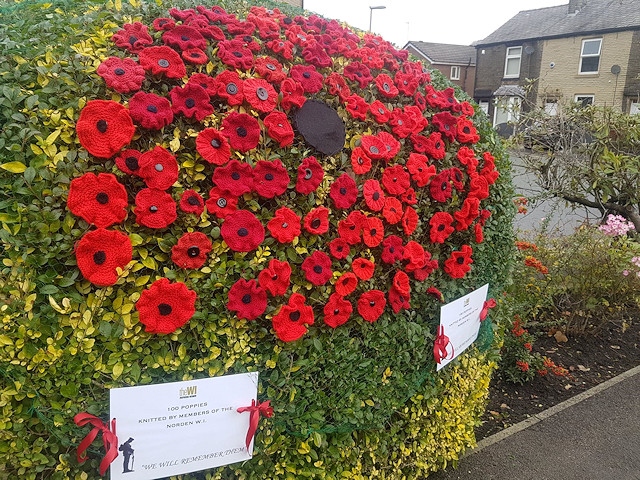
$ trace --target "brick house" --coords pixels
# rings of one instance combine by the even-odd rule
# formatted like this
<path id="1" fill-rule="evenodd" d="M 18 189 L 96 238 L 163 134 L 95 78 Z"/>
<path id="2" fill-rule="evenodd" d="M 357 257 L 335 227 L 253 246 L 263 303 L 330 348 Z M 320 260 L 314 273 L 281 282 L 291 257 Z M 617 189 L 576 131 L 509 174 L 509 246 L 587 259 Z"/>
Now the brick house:
<path id="1" fill-rule="evenodd" d="M 497 126 L 503 128 L 516 118 L 520 109 L 528 109 L 530 105 L 542 106 L 550 114 L 555 114 L 557 103 L 570 101 L 613 107 L 628 113 L 640 113 L 640 0 L 570 0 L 568 4 L 520 12 L 486 38 L 476 43 L 477 59 L 474 98 Z"/>
<path id="2" fill-rule="evenodd" d="M 304 8 L 304 0 L 278 0 L 280 1 L 296 7 Z"/>
<path id="3" fill-rule="evenodd" d="M 476 51 L 474 47 L 470 46 L 414 41 L 409 41 L 403 48 L 407 50 L 411 53 L 442 73 L 455 84 L 471 96 L 474 94 L 474 89 L 476 62 Z"/>

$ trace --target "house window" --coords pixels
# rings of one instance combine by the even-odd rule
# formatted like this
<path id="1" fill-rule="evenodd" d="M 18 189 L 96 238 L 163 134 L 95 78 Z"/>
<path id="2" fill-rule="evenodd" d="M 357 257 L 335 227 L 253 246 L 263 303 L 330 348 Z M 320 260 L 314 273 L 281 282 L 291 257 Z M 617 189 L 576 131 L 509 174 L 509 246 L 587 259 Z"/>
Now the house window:
<path id="1" fill-rule="evenodd" d="M 451 66 L 450 79 L 453 80 L 459 80 L 460 78 L 460 67 L 458 66 Z"/>
<path id="2" fill-rule="evenodd" d="M 602 39 L 589 39 L 587 40 L 583 40 L 582 44 L 580 66 L 579 74 L 591 74 L 598 73 Z"/>
<path id="3" fill-rule="evenodd" d="M 506 55 L 504 77 L 507 78 L 515 78 L 519 77 L 520 73 L 521 56 L 522 52 L 522 47 L 521 46 L 517 47 L 508 47 L 506 51 Z"/>
<path id="4" fill-rule="evenodd" d="M 575 98 L 575 102 L 581 104 L 582 108 L 589 105 L 593 105 L 594 101 L 594 95 L 576 95 Z"/>
<path id="5" fill-rule="evenodd" d="M 494 126 L 516 122 L 518 121 L 521 102 L 521 98 L 517 96 L 505 96 L 503 97 L 497 97 L 494 113 Z"/>
<path id="6" fill-rule="evenodd" d="M 636 115 L 640 114 L 640 103 L 636 102 L 632 102 L 630 106 L 630 115 Z"/>
<path id="7" fill-rule="evenodd" d="M 482 100 L 478 102 L 478 104 L 480 108 L 484 113 L 488 115 L 489 109 L 489 101 L 483 100 Z"/>
<path id="8" fill-rule="evenodd" d="M 555 101 L 546 101 L 544 107 L 545 113 L 550 116 L 556 116 L 558 113 L 558 103 Z"/>

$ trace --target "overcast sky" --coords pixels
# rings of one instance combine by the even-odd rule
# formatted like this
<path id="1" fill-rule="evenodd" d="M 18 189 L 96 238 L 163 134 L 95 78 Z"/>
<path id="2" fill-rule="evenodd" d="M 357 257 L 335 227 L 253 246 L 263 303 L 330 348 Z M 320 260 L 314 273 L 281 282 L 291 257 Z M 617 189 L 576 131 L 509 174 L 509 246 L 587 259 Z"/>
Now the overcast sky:
<path id="1" fill-rule="evenodd" d="M 386 10 L 372 10 L 372 30 L 402 48 L 408 40 L 468 45 L 474 41 L 483 39 L 521 10 L 528 10 L 557 5 L 568 4 L 568 0 L 386 0 L 304 0 L 304 8 L 328 18 L 334 18 L 344 21 L 357 28 L 368 31 L 370 18 L 370 6 L 386 6 Z"/>

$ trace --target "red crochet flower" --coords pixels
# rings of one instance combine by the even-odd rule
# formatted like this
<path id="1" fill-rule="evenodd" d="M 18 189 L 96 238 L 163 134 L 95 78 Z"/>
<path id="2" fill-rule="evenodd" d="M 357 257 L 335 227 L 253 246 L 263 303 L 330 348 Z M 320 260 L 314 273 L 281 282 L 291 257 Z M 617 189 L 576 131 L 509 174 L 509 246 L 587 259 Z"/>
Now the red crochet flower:
<path id="1" fill-rule="evenodd" d="M 109 158 L 120 151 L 123 147 L 130 143 L 134 136 L 135 130 L 132 120 L 127 109 L 118 102 L 102 100 L 90 100 L 81 112 L 76 126 L 76 130 L 80 143 L 90 154 L 100 158 Z"/>
<path id="2" fill-rule="evenodd" d="M 283 66 L 273 57 L 265 56 L 267 57 L 260 57 L 255 59 L 254 66 L 255 71 L 269 82 L 273 84 L 279 84 L 286 78 L 286 74 L 283 70 Z"/>
<path id="3" fill-rule="evenodd" d="M 192 83 L 188 83 L 183 87 L 174 87 L 169 93 L 172 104 L 172 109 L 175 114 L 180 113 L 184 114 L 187 118 L 194 118 L 198 121 L 202 121 L 206 117 L 214 112 L 209 96 L 206 90 L 197 84 Z"/>
<path id="4" fill-rule="evenodd" d="M 247 70 L 251 69 L 253 65 L 253 54 L 250 49 L 246 47 L 242 41 L 236 40 L 226 40 L 218 43 L 218 50 L 217 55 L 223 63 L 236 69 Z"/>
<path id="5" fill-rule="evenodd" d="M 432 165 L 428 165 L 428 159 L 426 156 L 414 153 L 411 153 L 407 162 L 407 167 L 412 179 L 418 187 L 423 187 L 427 185 L 432 176 L 436 175 L 436 168 Z"/>
<path id="6" fill-rule="evenodd" d="M 447 170 L 440 173 L 433 178 L 429 186 L 431 198 L 438 202 L 446 202 L 452 195 L 452 185 L 450 180 L 451 172 Z"/>
<path id="7" fill-rule="evenodd" d="M 409 302 L 410 298 L 410 294 L 404 294 L 400 292 L 394 287 L 392 286 L 389 290 L 388 294 L 389 302 L 393 312 L 397 314 L 404 309 L 410 309 L 411 307 Z"/>
<path id="8" fill-rule="evenodd" d="M 351 176 L 346 173 L 344 173 L 334 181 L 331 186 L 329 195 L 337 208 L 344 209 L 350 208 L 355 204 L 358 193 L 357 185 Z"/>
<path id="9" fill-rule="evenodd" d="M 388 193 L 395 195 L 399 195 L 405 192 L 410 186 L 410 178 L 409 173 L 407 173 L 402 165 L 396 165 L 386 168 L 383 172 L 382 183 Z"/>
<path id="10" fill-rule="evenodd" d="M 176 245 L 172 246 L 172 261 L 181 268 L 188 269 L 198 269 L 202 267 L 206 261 L 208 253 L 211 251 L 212 245 L 211 241 L 204 233 L 198 232 L 190 232 L 181 236 Z"/>
<path id="11" fill-rule="evenodd" d="M 410 207 L 406 207 L 404 214 L 401 221 L 403 229 L 405 235 L 410 235 L 414 232 L 417 227 L 419 220 L 418 214 L 414 209 Z"/>
<path id="12" fill-rule="evenodd" d="M 282 147 L 292 145 L 294 137 L 294 132 L 292 127 L 288 120 L 287 116 L 282 112 L 274 111 L 267 115 L 263 121 L 264 124 L 267 129 L 267 134 L 273 139 L 278 142 L 279 146 Z"/>
<path id="13" fill-rule="evenodd" d="M 394 80 L 397 87 L 399 91 L 408 96 L 412 96 L 416 91 L 419 85 L 417 78 L 413 74 L 409 73 L 405 73 L 398 71 L 395 75 Z"/>
<path id="14" fill-rule="evenodd" d="M 329 298 L 323 309 L 324 315 L 324 323 L 333 328 L 335 328 L 347 322 L 353 311 L 353 307 L 351 303 L 335 292 Z"/>
<path id="15" fill-rule="evenodd" d="M 105 80 L 107 87 L 121 93 L 127 93 L 138 90 L 142 87 L 142 83 L 145 77 L 145 69 L 133 60 L 128 58 L 109 57 L 101 63 L 97 70 L 97 74 Z"/>
<path id="16" fill-rule="evenodd" d="M 273 198 L 281 195 L 286 192 L 290 179 L 287 170 L 279 159 L 273 161 L 259 160 L 253 170 L 253 188 L 259 195 L 265 198 Z"/>
<path id="17" fill-rule="evenodd" d="M 207 47 L 207 41 L 197 29 L 186 25 L 179 25 L 174 28 L 165 32 L 162 36 L 162 41 L 168 45 L 183 51 L 196 48 L 204 51 Z"/>
<path id="18" fill-rule="evenodd" d="M 417 204 L 418 200 L 417 199 L 416 194 L 413 188 L 409 188 L 400 196 L 400 200 L 404 203 L 408 205 L 413 205 Z"/>
<path id="19" fill-rule="evenodd" d="M 329 93 L 332 95 L 337 95 L 343 102 L 351 95 L 351 91 L 345 80 L 343 76 L 335 72 L 333 72 L 326 78 L 325 82 L 329 89 Z"/>
<path id="20" fill-rule="evenodd" d="M 379 218 L 375 217 L 366 217 L 363 223 L 362 230 L 363 236 L 363 240 L 366 245 L 371 248 L 376 247 L 381 243 L 384 237 L 384 227 L 383 223 Z"/>
<path id="21" fill-rule="evenodd" d="M 218 85 L 215 78 L 203 73 L 193 73 L 189 78 L 187 83 L 194 83 L 199 85 L 206 90 L 210 97 L 216 95 Z"/>
<path id="22" fill-rule="evenodd" d="M 267 227 L 272 237 L 274 237 L 279 243 L 290 243 L 301 234 L 301 219 L 295 212 L 287 207 L 282 207 L 275 211 L 274 217 L 268 222 Z"/>
<path id="23" fill-rule="evenodd" d="M 372 290 L 363 293 L 358 300 L 357 305 L 357 311 L 364 320 L 371 323 L 375 322 L 382 314 L 386 305 L 386 301 L 384 293 L 379 290 Z"/>
<path id="24" fill-rule="evenodd" d="M 285 294 L 290 284 L 290 277 L 292 270 L 288 262 L 284 261 L 280 261 L 276 259 L 271 259 L 267 268 L 263 269 L 258 275 L 258 281 L 261 287 L 273 296 L 280 296 Z"/>
<path id="25" fill-rule="evenodd" d="M 344 68 L 343 75 L 347 78 L 357 83 L 361 89 L 365 89 L 373 80 L 370 70 L 367 66 L 359 62 L 352 62 Z"/>
<path id="26" fill-rule="evenodd" d="M 199 133 L 196 139 L 196 150 L 202 157 L 208 163 L 221 166 L 226 164 L 230 160 L 231 151 L 229 143 L 226 137 L 220 131 L 213 128 L 206 128 Z"/>
<path id="27" fill-rule="evenodd" d="M 306 195 L 316 190 L 323 180 L 324 172 L 321 166 L 313 155 L 304 159 L 298 167 L 297 171 L 298 173 L 296 185 L 296 192 Z"/>
<path id="28" fill-rule="evenodd" d="M 157 31 L 163 31 L 170 30 L 175 27 L 175 21 L 170 18 L 160 17 L 153 20 L 153 28 Z"/>
<path id="29" fill-rule="evenodd" d="M 454 217 L 456 221 L 456 231 L 466 231 L 473 222 L 480 214 L 479 206 L 481 201 L 474 197 L 467 197 L 464 201 L 462 206 L 459 211 L 454 212 Z"/>
<path id="30" fill-rule="evenodd" d="M 472 121 L 464 117 L 460 117 L 457 122 L 457 127 L 456 136 L 457 140 L 461 143 L 477 143 L 479 140 L 479 136 L 475 127 Z"/>
<path id="31" fill-rule="evenodd" d="M 454 251 L 448 259 L 444 263 L 444 271 L 455 279 L 463 278 L 470 269 L 470 264 L 473 263 L 471 256 L 473 252 L 471 247 L 468 245 L 463 245 L 459 251 Z"/>
<path id="32" fill-rule="evenodd" d="M 147 333 L 169 334 L 186 324 L 195 312 L 196 293 L 188 288 L 184 283 L 179 282 L 171 283 L 167 278 L 160 278 L 147 289 L 142 292 L 135 306 L 139 313 L 139 320 L 144 326 Z"/>
<path id="33" fill-rule="evenodd" d="M 343 297 L 348 295 L 353 292 L 356 288 L 358 284 L 358 279 L 353 272 L 346 272 L 339 277 L 335 284 L 335 289 L 338 294 Z"/>
<path id="34" fill-rule="evenodd" d="M 380 74 L 376 77 L 375 82 L 378 90 L 380 94 L 387 98 L 391 98 L 396 97 L 399 93 L 398 87 L 397 89 L 392 78 L 386 74 Z"/>
<path id="35" fill-rule="evenodd" d="M 160 146 L 156 146 L 152 151 L 146 152 L 141 156 L 140 165 L 139 176 L 142 177 L 148 187 L 160 190 L 166 190 L 172 186 L 178 179 L 179 168 L 176 158 L 168 151 Z"/>
<path id="36" fill-rule="evenodd" d="M 151 228 L 158 229 L 165 228 L 176 220 L 177 216 L 176 208 L 176 204 L 171 196 L 164 191 L 150 188 L 144 188 L 136 194 L 134 213 L 136 217 L 136 223 Z"/>
<path id="37" fill-rule="evenodd" d="M 381 139 L 376 136 L 372 135 L 365 135 L 361 137 L 361 144 L 365 154 L 371 158 L 371 159 L 378 160 L 382 159 L 386 154 L 386 147 L 384 143 Z"/>
<path id="38" fill-rule="evenodd" d="M 280 54 L 284 58 L 288 60 L 293 59 L 293 52 L 294 44 L 286 39 L 286 41 L 275 39 L 270 41 L 265 44 L 269 49 L 275 53 Z"/>
<path id="39" fill-rule="evenodd" d="M 215 84 L 215 91 L 217 96 L 226 100 L 227 104 L 233 106 L 242 104 L 244 100 L 243 87 L 243 82 L 240 78 L 237 72 L 226 70 L 214 78 Z"/>
<path id="40" fill-rule="evenodd" d="M 360 257 L 353 260 L 352 265 L 352 269 L 355 274 L 359 279 L 363 280 L 367 280 L 372 279 L 375 268 L 375 264 L 371 261 L 364 258 Z"/>
<path id="41" fill-rule="evenodd" d="M 398 223 L 402 220 L 403 212 L 403 205 L 397 198 L 393 197 L 386 197 L 384 202 L 383 215 L 385 219 L 389 223 L 393 225 Z"/>
<path id="42" fill-rule="evenodd" d="M 430 226 L 430 240 L 434 243 L 444 243 L 454 230 L 452 224 L 454 220 L 450 214 L 446 212 L 439 212 L 434 214 L 429 222 Z"/>
<path id="43" fill-rule="evenodd" d="M 294 341 L 302 337 L 307 331 L 306 325 L 310 325 L 314 323 L 314 318 L 312 306 L 305 305 L 306 300 L 304 296 L 298 293 L 293 293 L 290 298 L 287 305 L 283 305 L 278 312 L 272 319 L 273 327 L 278 338 L 283 341 L 287 342 Z"/>
<path id="44" fill-rule="evenodd" d="M 256 249 L 264 240 L 265 232 L 264 228 L 254 214 L 247 210 L 237 210 L 229 214 L 225 218 L 221 228 L 221 234 L 223 239 L 231 250 L 241 252 L 248 252 Z"/>
<path id="45" fill-rule="evenodd" d="M 351 94 L 346 100 L 346 109 L 349 114 L 354 118 L 362 121 L 366 120 L 366 115 L 369 110 L 369 104 L 360 96 L 356 94 Z"/>
<path id="46" fill-rule="evenodd" d="M 233 284 L 228 293 L 228 299 L 227 308 L 231 311 L 235 311 L 238 318 L 249 320 L 253 320 L 260 316 L 266 311 L 267 305 L 267 293 L 254 279 L 248 280 L 240 279 Z"/>
<path id="47" fill-rule="evenodd" d="M 218 218 L 224 218 L 231 213 L 237 210 L 238 197 L 231 194 L 217 187 L 213 187 L 209 192 L 209 197 L 206 201 L 207 209 L 209 213 L 213 214 Z"/>
<path id="48" fill-rule="evenodd" d="M 323 87 L 324 78 L 322 74 L 316 71 L 316 68 L 312 65 L 295 65 L 291 67 L 289 74 L 291 78 L 301 85 L 305 93 L 318 93 Z"/>
<path id="49" fill-rule="evenodd" d="M 384 153 L 382 158 L 388 162 L 396 156 L 399 152 L 402 146 L 398 140 L 394 136 L 387 132 L 383 131 L 377 134 L 377 138 L 382 142 L 385 148 Z"/>
<path id="50" fill-rule="evenodd" d="M 132 259 L 132 245 L 128 236 L 118 231 L 99 228 L 85 234 L 76 245 L 75 252 L 77 264 L 84 278 L 93 284 L 100 287 L 114 285 L 119 277 L 118 269 L 123 270 Z"/>
<path id="51" fill-rule="evenodd" d="M 432 125 L 438 128 L 439 132 L 443 135 L 450 141 L 454 141 L 456 136 L 457 130 L 457 117 L 454 117 L 450 112 L 445 111 L 434 114 L 431 120 Z"/>
<path id="52" fill-rule="evenodd" d="M 403 259 L 404 249 L 403 242 L 401 238 L 395 235 L 391 235 L 385 238 L 382 243 L 383 247 L 383 250 L 381 255 L 382 261 L 388 264 L 392 264 L 398 261 Z"/>
<path id="53" fill-rule="evenodd" d="M 482 243 L 484 239 L 482 225 L 478 222 L 474 227 L 474 234 L 476 243 Z"/>
<path id="54" fill-rule="evenodd" d="M 412 241 L 408 241 L 404 248 L 403 257 L 408 263 L 405 268 L 407 272 L 413 272 L 422 268 L 425 266 L 427 261 L 430 256 L 419 243 Z"/>
<path id="55" fill-rule="evenodd" d="M 229 140 L 231 147 L 243 153 L 257 147 L 260 139 L 260 127 L 258 121 L 253 117 L 247 114 L 231 112 L 224 119 L 222 123 L 222 132 Z"/>
<path id="56" fill-rule="evenodd" d="M 96 175 L 92 173 L 86 173 L 80 177 L 74 178 L 70 184 L 67 205 L 71 213 L 82 218 L 88 223 L 100 227 L 107 227 L 117 223 L 121 223 L 126 218 L 128 202 L 126 188 L 119 183 L 113 174 L 101 173 Z"/>
<path id="57" fill-rule="evenodd" d="M 316 235 L 321 235 L 325 233 L 329 230 L 329 220 L 328 222 L 329 209 L 325 207 L 321 206 L 313 209 L 304 217 L 304 228 L 310 233 Z"/>
<path id="58" fill-rule="evenodd" d="M 138 53 L 140 63 L 145 70 L 150 71 L 154 75 L 163 75 L 168 78 L 173 79 L 179 79 L 186 76 L 186 68 L 179 54 L 171 48 L 166 46 L 155 46 L 145 48 Z"/>
<path id="59" fill-rule="evenodd" d="M 397 271 L 394 275 L 392 282 L 392 286 L 402 295 L 409 295 L 411 289 L 410 284 L 410 280 L 408 276 L 405 272 L 401 271 Z"/>
<path id="60" fill-rule="evenodd" d="M 372 166 L 372 162 L 370 158 L 366 155 L 362 147 L 357 147 L 352 150 L 351 158 L 351 162 L 352 168 L 355 174 L 359 175 L 363 175 L 369 172 Z"/>
<path id="61" fill-rule="evenodd" d="M 442 293 L 437 288 L 432 286 L 428 288 L 426 292 L 431 295 L 432 295 L 442 303 L 444 303 L 444 297 Z"/>
<path id="62" fill-rule="evenodd" d="M 425 149 L 424 153 L 426 153 L 432 158 L 436 160 L 442 160 L 446 155 L 446 151 L 445 144 L 439 132 L 435 132 L 430 134 L 425 143 Z"/>
<path id="63" fill-rule="evenodd" d="M 199 216 L 203 213 L 204 209 L 204 200 L 196 191 L 192 190 L 185 190 L 182 195 L 179 204 L 181 210 L 186 213 L 191 213 Z"/>
<path id="64" fill-rule="evenodd" d="M 118 168 L 123 172 L 130 175 L 138 175 L 140 166 L 140 159 L 142 154 L 139 150 L 128 149 L 123 151 L 117 156 L 115 161 Z"/>
<path id="65" fill-rule="evenodd" d="M 247 78 L 243 84 L 243 93 L 245 100 L 249 103 L 252 108 L 264 113 L 269 113 L 275 109 L 278 95 L 274 89 L 266 80 L 259 78 Z"/>
<path id="66" fill-rule="evenodd" d="M 119 47 L 124 48 L 131 52 L 138 52 L 148 45 L 152 44 L 153 40 L 149 34 L 147 26 L 139 22 L 134 22 L 133 24 L 125 23 L 122 29 L 113 34 L 111 40 Z"/>
<path id="67" fill-rule="evenodd" d="M 305 103 L 306 99 L 302 85 L 298 82 L 291 78 L 284 79 L 280 86 L 280 92 L 281 96 L 280 105 L 284 110 L 288 110 L 294 106 L 300 108 Z"/>
<path id="68" fill-rule="evenodd" d="M 223 190 L 228 192 L 237 197 L 252 191 L 254 186 L 253 173 L 252 167 L 247 163 L 242 163 L 237 160 L 233 159 L 225 167 L 218 167 L 214 170 L 213 177 L 213 183 Z"/>
<path id="69" fill-rule="evenodd" d="M 326 253 L 320 251 L 316 251 L 305 259 L 301 266 L 302 269 L 305 273 L 305 277 L 307 280 L 315 285 L 325 285 L 332 277 L 333 273 L 331 267 L 332 262 L 330 258 Z"/>
<path id="70" fill-rule="evenodd" d="M 381 211 L 384 207 L 385 203 L 385 196 L 383 191 L 378 181 L 373 179 L 368 179 L 370 180 L 366 180 L 363 186 L 363 195 L 366 203 L 369 209 L 375 212 Z"/>
<path id="71" fill-rule="evenodd" d="M 338 222 L 338 235 L 350 245 L 355 245 L 361 242 L 361 237 L 360 237 L 365 219 L 362 213 L 358 211 L 352 211 L 346 218 Z"/>
<path id="72" fill-rule="evenodd" d="M 209 59 L 207 55 L 202 49 L 193 48 L 182 51 L 181 56 L 184 61 L 192 64 L 199 65 L 203 65 L 209 62 Z"/>
<path id="73" fill-rule="evenodd" d="M 139 91 L 129 100 L 129 109 L 132 119 L 138 124 L 147 129 L 159 130 L 168 125 L 173 121 L 173 111 L 169 100 L 163 97 L 150 93 Z"/>
<path id="74" fill-rule="evenodd" d="M 342 260 L 346 258 L 350 255 L 350 247 L 348 243 L 342 238 L 336 238 L 329 243 L 330 252 L 333 257 L 337 259 Z"/>
<path id="75" fill-rule="evenodd" d="M 391 118 L 391 113 L 383 103 L 378 100 L 376 100 L 369 105 L 369 111 L 374 118 L 377 123 L 383 124 L 387 123 Z"/>
<path id="76" fill-rule="evenodd" d="M 470 197 L 474 197 L 480 200 L 487 198 L 489 195 L 489 185 L 485 176 L 477 175 L 471 179 L 469 183 L 470 190 L 468 196 Z"/>

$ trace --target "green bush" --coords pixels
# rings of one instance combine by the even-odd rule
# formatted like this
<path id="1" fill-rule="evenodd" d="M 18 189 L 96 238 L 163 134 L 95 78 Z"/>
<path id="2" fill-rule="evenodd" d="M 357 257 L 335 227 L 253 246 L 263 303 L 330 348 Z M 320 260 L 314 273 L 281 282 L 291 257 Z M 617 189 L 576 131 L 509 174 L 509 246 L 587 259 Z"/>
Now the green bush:
<path id="1" fill-rule="evenodd" d="M 439 317 L 439 299 L 426 290 L 435 286 L 449 302 L 488 282 L 491 296 L 499 296 L 511 264 L 513 207 L 508 162 L 483 113 L 472 114 L 462 92 L 447 89 L 447 81 L 434 70 L 419 90 L 423 95 L 429 85 L 449 104 L 424 108 L 425 135 L 447 128 L 433 116 L 454 104 L 472 116 L 467 130 L 479 132 L 477 141 L 461 140 L 461 134 L 442 140 L 445 156 L 432 163 L 439 171 L 460 167 L 460 177 L 442 182 L 452 195 L 443 202 L 432 201 L 427 187 L 417 191 L 415 208 L 408 195 L 403 210 L 415 210 L 418 225 L 385 224 L 386 231 L 423 246 L 440 266 L 423 280 L 411 278 L 410 308 L 392 312 L 389 305 L 377 321 L 364 321 L 356 311 L 357 300 L 364 292 L 377 289 L 389 297 L 393 278 L 406 262 L 387 265 L 380 261 L 381 247 L 356 243 L 345 261 L 332 260 L 333 276 L 323 285 L 314 285 L 299 267 L 313 251 L 327 251 L 348 211 L 334 207 L 330 188 L 345 171 L 352 171 L 351 151 L 366 145 L 380 130 L 396 134 L 389 124 L 376 124 L 370 114 L 361 118 L 353 103 L 341 102 L 326 83 L 311 97 L 326 102 L 345 123 L 347 149 L 326 155 L 308 145 L 298 132 L 289 146 L 265 134 L 265 114 L 247 103 L 232 108 L 216 97 L 211 103 L 215 111 L 200 123 L 177 113 L 172 123 L 161 130 L 138 129 L 129 147 L 147 152 L 160 145 L 177 158 L 180 178 L 168 191 L 176 203 L 189 188 L 209 198 L 214 167 L 196 153 L 196 138 L 204 126 L 219 129 L 227 112 L 242 111 L 256 120 L 262 131 L 259 146 L 246 152 L 234 149 L 231 157 L 253 166 L 260 160 L 280 159 L 293 180 L 300 160 L 313 154 L 320 159 L 326 176 L 316 192 L 301 196 L 290 182 L 285 194 L 268 200 L 250 192 L 238 197 L 238 205 L 266 226 L 276 210 L 286 206 L 302 216 L 319 205 L 331 208 L 328 234 L 322 238 L 305 230 L 284 245 L 269 235 L 251 252 L 232 251 L 224 240 L 224 222 L 208 210 L 198 215 L 181 212 L 167 228 L 153 229 L 136 223 L 135 194 L 146 186 L 142 178 L 124 173 L 113 158 L 95 158 L 79 141 L 75 131 L 79 115 L 92 99 L 110 99 L 114 104 L 127 105 L 133 94 L 109 90 L 96 70 L 107 57 L 136 57 L 116 47 L 110 39 L 124 24 L 167 16 L 167 6 L 132 0 L 127 4 L 84 1 L 51 4 L 26 2 L 2 6 L 0 73 L 1 173 L 0 238 L 4 252 L 0 294 L 3 330 L 0 336 L 1 393 L 0 452 L 5 475 L 18 478 L 87 478 L 95 475 L 101 452 L 96 446 L 88 463 L 78 466 L 73 451 L 86 432 L 72 424 L 74 414 L 84 411 L 103 417 L 108 409 L 108 388 L 183 380 L 250 371 L 260 371 L 259 398 L 271 400 L 276 415 L 260 424 L 253 461 L 207 472 L 205 478 L 417 478 L 457 460 L 461 451 L 474 444 L 473 431 L 483 407 L 500 340 L 490 319 L 484 322 L 476 345 L 437 375 L 431 349 Z M 111 173 L 128 192 L 128 218 L 109 229 L 127 234 L 132 246 L 132 261 L 117 271 L 117 280 L 95 286 L 78 269 L 78 244 L 96 229 L 67 206 L 71 181 L 88 173 Z M 240 279 L 254 280 L 273 258 L 293 266 L 289 293 L 302 293 L 315 313 L 315 322 L 300 339 L 289 342 L 270 326 L 285 302 L 270 297 L 265 312 L 254 321 L 245 321 L 227 309 L 230 288 Z M 164 335 L 151 334 L 140 321 L 138 299 L 161 277 L 197 292 L 196 312 L 184 326 Z M 355 306 L 349 322 L 334 329 L 322 323 L 322 313 L 338 279 L 358 257 L 376 260 L 374 277 L 359 281 L 356 291 L 345 296 Z M 186 232 L 204 232 L 213 245 L 202 267 L 183 270 L 171 261 L 173 247 Z M 373 80 L 360 89 L 354 80 L 345 83 L 368 103 L 381 99 L 386 108 L 400 110 L 416 102 L 411 94 L 385 98 Z M 491 158 L 501 173 L 476 211 L 465 212 L 471 173 L 494 179 Z M 440 243 L 431 242 L 429 220 L 437 212 L 459 213 L 455 225 L 469 222 Z M 187 65 L 187 76 L 200 71 L 213 77 L 225 70 L 213 41 L 205 49 L 210 61 L 201 66 Z M 185 80 L 146 75 L 141 90 L 165 96 Z M 456 259 L 463 245 L 473 245 L 473 263 L 468 273 L 444 272 L 445 261 Z M 389 164 L 403 166 L 421 140 L 406 136 L 399 139 L 400 151 Z M 300 45 L 291 61 L 268 50 L 256 32 L 259 55 L 276 57 L 286 68 L 303 63 Z M 403 56 L 385 43 L 386 63 L 371 70 L 392 75 Z M 243 18 L 252 12 L 248 2 L 228 0 L 219 4 Z M 365 179 L 380 179 L 385 163 L 377 160 L 372 171 L 354 176 L 360 190 Z M 332 68 L 318 67 L 324 76 L 343 70 L 350 60 L 334 52 Z M 307 23 L 295 19 L 309 31 L 326 26 L 319 18 Z M 291 7 L 264 2 L 294 17 L 300 13 Z M 361 40 L 376 46 L 382 40 L 359 33 Z M 185 9 L 198 5 L 184 0 L 170 6 Z M 254 71 L 240 71 L 242 78 L 258 77 Z M 157 45 L 161 34 L 149 29 Z M 360 201 L 357 208 L 375 216 Z M 453 109 L 454 119 L 464 115 Z"/>

